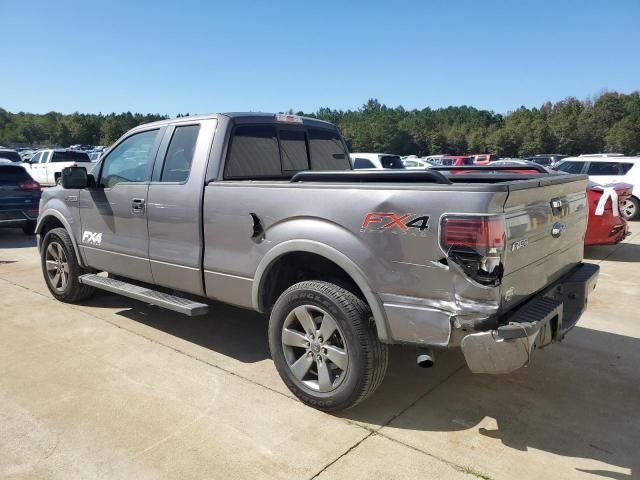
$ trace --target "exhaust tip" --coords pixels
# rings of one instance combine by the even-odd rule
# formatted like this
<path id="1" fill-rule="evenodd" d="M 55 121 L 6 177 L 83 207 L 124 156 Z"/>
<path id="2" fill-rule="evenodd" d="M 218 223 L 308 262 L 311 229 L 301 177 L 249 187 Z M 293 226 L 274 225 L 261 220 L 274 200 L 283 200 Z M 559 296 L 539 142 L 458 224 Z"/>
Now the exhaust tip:
<path id="1" fill-rule="evenodd" d="M 417 365 L 422 368 L 429 368 L 433 367 L 434 363 L 434 359 L 433 358 L 430 354 L 426 353 L 420 353 L 417 357 Z"/>

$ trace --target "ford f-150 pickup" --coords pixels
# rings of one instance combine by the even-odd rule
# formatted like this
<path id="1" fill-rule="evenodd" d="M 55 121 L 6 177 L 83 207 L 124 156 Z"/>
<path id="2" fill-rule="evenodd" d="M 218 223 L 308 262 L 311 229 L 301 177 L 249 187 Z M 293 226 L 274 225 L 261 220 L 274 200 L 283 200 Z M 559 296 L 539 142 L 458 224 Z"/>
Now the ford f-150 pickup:
<path id="1" fill-rule="evenodd" d="M 346 144 L 335 126 L 319 120 L 289 115 L 228 113 L 162 121 L 133 128 L 117 141 L 89 174 L 82 166 L 64 168 L 60 186 L 43 191 L 37 230 L 44 277 L 51 294 L 60 301 L 76 303 L 99 288 L 189 315 L 207 314 L 210 298 L 269 314 L 269 347 L 279 375 L 294 394 L 306 404 L 329 412 L 350 407 L 370 396 L 381 383 L 387 366 L 387 344 L 400 343 L 418 346 L 417 363 L 431 366 L 436 349 L 460 347 L 472 372 L 507 373 L 527 365 L 534 350 L 562 339 L 583 313 L 598 276 L 598 266 L 582 262 L 584 233 L 587 221 L 586 176 L 542 172 L 532 175 L 513 171 L 519 167 L 436 167 L 422 171 L 352 171 Z"/>

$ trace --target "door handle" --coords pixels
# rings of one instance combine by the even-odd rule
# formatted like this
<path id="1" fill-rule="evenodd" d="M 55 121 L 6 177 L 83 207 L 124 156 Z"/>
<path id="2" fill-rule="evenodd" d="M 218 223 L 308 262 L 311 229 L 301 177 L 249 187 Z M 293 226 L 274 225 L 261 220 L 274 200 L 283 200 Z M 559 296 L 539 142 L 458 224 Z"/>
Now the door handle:
<path id="1" fill-rule="evenodd" d="M 143 214 L 145 210 L 145 199 L 139 198 L 133 198 L 132 201 L 132 213 L 135 214 Z"/>

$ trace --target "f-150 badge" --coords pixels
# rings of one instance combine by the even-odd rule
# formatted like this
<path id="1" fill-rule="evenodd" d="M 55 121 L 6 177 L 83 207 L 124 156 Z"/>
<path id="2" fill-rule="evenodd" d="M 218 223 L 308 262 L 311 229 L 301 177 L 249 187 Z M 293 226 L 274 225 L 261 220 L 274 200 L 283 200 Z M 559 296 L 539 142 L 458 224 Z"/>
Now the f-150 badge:
<path id="1" fill-rule="evenodd" d="M 100 245 L 102 241 L 102 233 L 100 232 L 95 232 L 85 231 L 83 232 L 82 241 L 84 243 L 88 243 L 96 245 Z"/>
<path id="2" fill-rule="evenodd" d="M 386 231 L 396 234 L 426 235 L 429 227 L 429 222 L 430 216 L 426 215 L 417 215 L 409 213 L 399 214 L 391 212 L 372 212 L 366 214 L 360 229 L 361 232 L 373 231 L 382 232 Z"/>

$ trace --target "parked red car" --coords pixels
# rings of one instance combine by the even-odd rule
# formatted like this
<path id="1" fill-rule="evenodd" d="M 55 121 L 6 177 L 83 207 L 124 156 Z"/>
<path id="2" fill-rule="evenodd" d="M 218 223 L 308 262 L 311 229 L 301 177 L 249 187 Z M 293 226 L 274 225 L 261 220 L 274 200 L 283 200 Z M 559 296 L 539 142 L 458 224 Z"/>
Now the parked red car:
<path id="1" fill-rule="evenodd" d="M 629 233 L 628 224 L 621 214 L 621 207 L 626 198 L 632 195 L 633 186 L 625 183 L 616 183 L 604 186 L 589 181 L 587 189 L 587 195 L 589 207 L 589 213 L 588 224 L 585 236 L 585 245 L 606 245 L 620 243 Z"/>
<path id="2" fill-rule="evenodd" d="M 481 165 L 479 166 L 487 165 L 491 162 L 498 160 L 500 158 L 496 155 L 492 154 L 475 154 L 470 156 L 470 158 L 472 158 L 474 166 L 475 165 Z"/>

